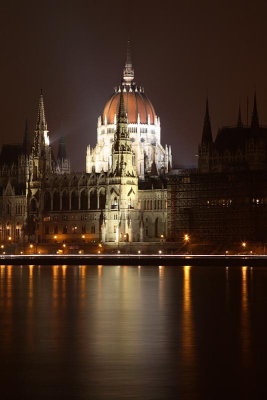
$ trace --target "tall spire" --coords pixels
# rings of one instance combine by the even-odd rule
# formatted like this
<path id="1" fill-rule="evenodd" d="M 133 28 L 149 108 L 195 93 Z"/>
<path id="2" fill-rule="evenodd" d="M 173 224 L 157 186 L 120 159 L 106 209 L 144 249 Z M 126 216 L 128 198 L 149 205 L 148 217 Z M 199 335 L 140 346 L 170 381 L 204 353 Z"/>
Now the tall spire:
<path id="1" fill-rule="evenodd" d="M 47 125 L 45 116 L 44 103 L 43 94 L 41 89 L 40 97 L 39 99 L 38 114 L 36 126 L 36 131 L 42 131 L 47 130 Z"/>
<path id="2" fill-rule="evenodd" d="M 131 50 L 130 42 L 128 39 L 127 46 L 126 60 L 125 65 L 123 71 L 123 84 L 126 85 L 131 85 L 132 82 L 134 78 L 134 71 L 132 63 Z"/>
<path id="3" fill-rule="evenodd" d="M 204 122 L 203 130 L 202 135 L 202 144 L 206 143 L 204 144 L 212 143 L 212 133 L 210 119 L 209 113 L 209 109 L 208 98 L 206 100 L 206 108 Z"/>
<path id="4" fill-rule="evenodd" d="M 125 109 L 124 99 L 123 92 L 121 92 L 120 95 L 120 99 L 118 113 L 117 119 L 119 125 L 121 123 L 126 123 L 127 125 L 127 115 Z"/>
<path id="5" fill-rule="evenodd" d="M 243 127 L 243 125 L 241 113 L 241 108 L 239 103 L 238 115 L 237 122 L 237 127 L 239 128 Z"/>
<path id="6" fill-rule="evenodd" d="M 120 93 L 120 97 L 119 106 L 117 114 L 117 127 L 115 135 L 115 141 L 117 141 L 122 138 L 127 138 L 128 136 L 128 131 L 127 126 L 128 128 L 127 121 L 127 115 L 125 109 L 124 100 L 124 96 L 122 90 Z"/>
<path id="7" fill-rule="evenodd" d="M 30 146 L 29 136 L 28 127 L 28 121 L 26 118 L 25 125 L 24 135 L 22 147 L 23 147 L 23 152 L 26 156 L 27 155 L 29 154 L 31 149 Z"/>
<path id="8" fill-rule="evenodd" d="M 254 98 L 254 102 L 252 115 L 251 124 L 251 128 L 258 128 L 259 126 L 259 120 L 257 108 L 257 104 L 256 93 L 255 91 Z"/>

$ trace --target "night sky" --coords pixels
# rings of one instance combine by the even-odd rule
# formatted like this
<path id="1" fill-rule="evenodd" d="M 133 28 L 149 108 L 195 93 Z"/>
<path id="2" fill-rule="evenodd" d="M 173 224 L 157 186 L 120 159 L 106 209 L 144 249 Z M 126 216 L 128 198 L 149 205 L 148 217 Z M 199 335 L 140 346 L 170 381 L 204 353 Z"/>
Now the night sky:
<path id="1" fill-rule="evenodd" d="M 64 134 L 74 170 L 85 169 L 86 144 L 95 145 L 97 118 L 116 85 L 120 83 L 125 56 L 127 39 L 131 39 L 136 82 L 143 86 L 161 120 L 163 144 L 171 143 L 175 164 L 181 166 L 193 166 L 196 162 L 197 147 L 200 140 L 203 122 L 205 99 L 208 92 L 214 136 L 219 126 L 235 124 L 239 101 L 246 121 L 246 97 L 250 96 L 249 111 L 251 115 L 252 96 L 256 88 L 260 118 L 263 124 L 267 123 L 267 2 L 263 0 L 253 2 L 217 0 L 159 2 L 141 1 L 47 1 L 26 1 L 15 1 L 0 8 L 0 47 L 1 51 L 0 64 L 1 77 L 0 92 L 0 143 L 19 143 L 22 139 L 25 118 L 29 119 L 30 128 L 33 133 L 36 117 L 38 100 L 41 87 L 44 93 L 47 119 L 52 143 Z"/>

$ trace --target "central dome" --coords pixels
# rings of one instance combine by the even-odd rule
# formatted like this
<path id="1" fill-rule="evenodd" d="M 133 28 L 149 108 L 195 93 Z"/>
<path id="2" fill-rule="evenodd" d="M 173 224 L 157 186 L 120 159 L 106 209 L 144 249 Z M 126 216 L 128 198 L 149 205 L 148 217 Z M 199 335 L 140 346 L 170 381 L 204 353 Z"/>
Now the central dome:
<path id="1" fill-rule="evenodd" d="M 103 122 L 107 121 L 107 124 L 114 124 L 115 118 L 118 111 L 120 98 L 120 92 L 123 91 L 124 102 L 129 124 L 135 124 L 139 123 L 144 124 L 155 124 L 156 120 L 156 114 L 153 106 L 148 98 L 145 94 L 143 88 L 138 88 L 134 85 L 125 86 L 123 87 L 119 87 L 111 97 L 106 104 L 102 116 L 102 120 Z"/>

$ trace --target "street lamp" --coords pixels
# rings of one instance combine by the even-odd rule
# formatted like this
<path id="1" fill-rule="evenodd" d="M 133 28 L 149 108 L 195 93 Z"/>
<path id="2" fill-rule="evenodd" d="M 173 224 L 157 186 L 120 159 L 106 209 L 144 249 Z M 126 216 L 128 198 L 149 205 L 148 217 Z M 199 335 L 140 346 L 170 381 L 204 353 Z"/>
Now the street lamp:
<path id="1" fill-rule="evenodd" d="M 189 234 L 185 234 L 184 236 L 184 240 L 187 244 L 189 242 L 190 238 Z"/>

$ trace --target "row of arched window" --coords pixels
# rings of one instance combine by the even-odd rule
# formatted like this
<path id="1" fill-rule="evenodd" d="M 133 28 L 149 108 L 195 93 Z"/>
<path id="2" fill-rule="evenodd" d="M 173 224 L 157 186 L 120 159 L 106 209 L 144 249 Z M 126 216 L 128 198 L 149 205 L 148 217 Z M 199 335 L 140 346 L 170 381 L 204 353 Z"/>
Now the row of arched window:
<path id="1" fill-rule="evenodd" d="M 104 191 L 100 191 L 97 195 L 97 190 L 94 190 L 89 193 L 85 190 L 78 193 L 78 191 L 73 191 L 70 193 L 66 191 L 61 192 L 55 191 L 51 196 L 51 193 L 47 191 L 44 194 L 44 202 L 43 200 L 44 211 L 58 211 L 62 210 L 66 211 L 71 210 L 89 210 L 104 209 L 106 201 L 106 195 Z"/>
<path id="2" fill-rule="evenodd" d="M 84 234 L 88 233 L 95 234 L 96 232 L 96 228 L 94 224 L 89 227 L 89 228 L 84 225 L 83 225 L 80 230 L 76 225 L 69 226 L 67 225 L 60 226 L 56 225 L 53 226 L 45 225 L 44 230 L 44 234 L 48 235 L 51 234 L 75 234 L 80 233 Z"/>
<path id="3" fill-rule="evenodd" d="M 144 210 L 161 209 L 163 209 L 164 203 L 164 201 L 163 200 L 159 200 L 155 199 L 156 200 L 144 200 L 143 207 L 144 205 Z"/>

